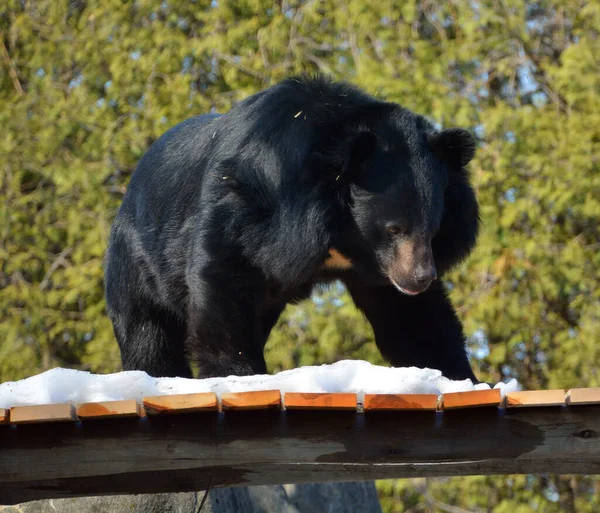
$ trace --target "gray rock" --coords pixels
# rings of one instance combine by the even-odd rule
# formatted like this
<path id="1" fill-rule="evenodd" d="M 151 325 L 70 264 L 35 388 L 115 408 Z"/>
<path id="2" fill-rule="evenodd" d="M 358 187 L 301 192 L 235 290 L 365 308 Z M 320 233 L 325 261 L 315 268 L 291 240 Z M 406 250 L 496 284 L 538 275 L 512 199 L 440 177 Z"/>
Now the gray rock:
<path id="1" fill-rule="evenodd" d="M 28 502 L 12 506 L 0 507 L 0 513 L 111 513 L 115 512 L 140 513 L 196 513 L 204 493 L 186 493 L 172 494 L 166 493 L 164 494 L 136 495 L 104 496 L 61 499 L 54 499 Z M 212 513 L 210 508 L 203 508 L 203 513 Z"/>
<path id="2" fill-rule="evenodd" d="M 229 488 L 219 488 L 211 490 L 202 510 L 199 509 L 205 492 L 138 495 L 106 496 L 34 501 L 12 506 L 0 506 L 0 513 L 190 513 L 349 513 L 353 512 L 370 513 L 382 513 L 373 481 L 354 483 L 326 483 L 295 485 L 284 485 Z"/>
<path id="3" fill-rule="evenodd" d="M 349 483 L 321 483 L 297 485 L 283 485 L 290 503 L 301 513 L 349 513 L 353 512 L 370 513 L 382 513 L 374 482 L 351 482 Z"/>

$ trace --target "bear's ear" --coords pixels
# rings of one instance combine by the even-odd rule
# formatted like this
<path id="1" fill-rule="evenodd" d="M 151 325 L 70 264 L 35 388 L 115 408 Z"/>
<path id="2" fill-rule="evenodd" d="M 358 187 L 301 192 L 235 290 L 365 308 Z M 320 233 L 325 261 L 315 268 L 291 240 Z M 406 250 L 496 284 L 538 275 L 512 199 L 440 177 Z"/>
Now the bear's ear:
<path id="1" fill-rule="evenodd" d="M 324 176 L 340 185 L 347 183 L 369 168 L 376 151 L 378 140 L 374 127 L 382 120 L 398 107 L 394 104 L 381 102 L 374 102 L 349 108 L 342 112 L 342 116 L 322 125 L 321 137 L 318 138 L 311 155 L 312 163 L 312 168 L 319 170 L 320 176 Z"/>
<path id="2" fill-rule="evenodd" d="M 337 139 L 343 141 L 341 149 L 344 155 L 342 167 L 342 175 L 350 178 L 368 169 L 375 154 L 378 142 L 378 138 L 374 130 L 377 123 L 386 118 L 397 109 L 397 105 L 384 102 L 379 102 L 362 106 L 351 113 L 341 122 L 337 132 L 343 135 Z"/>
<path id="3" fill-rule="evenodd" d="M 363 131 L 355 135 L 350 141 L 350 146 L 346 154 L 346 158 L 342 168 L 342 175 L 349 178 L 356 176 L 366 170 L 370 165 L 374 156 L 377 144 L 377 139 L 375 134 L 369 131 Z"/>
<path id="4" fill-rule="evenodd" d="M 428 141 L 436 156 L 441 160 L 453 166 L 462 167 L 468 164 L 474 157 L 476 146 L 474 137 L 466 130 L 458 128 L 452 128 L 429 135 Z"/>

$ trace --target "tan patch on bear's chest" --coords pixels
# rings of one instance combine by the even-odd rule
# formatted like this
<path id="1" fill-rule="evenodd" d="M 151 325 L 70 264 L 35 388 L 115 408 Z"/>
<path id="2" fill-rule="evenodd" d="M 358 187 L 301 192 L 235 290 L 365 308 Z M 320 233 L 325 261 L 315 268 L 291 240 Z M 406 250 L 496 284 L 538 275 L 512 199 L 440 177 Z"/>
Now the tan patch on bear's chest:
<path id="1" fill-rule="evenodd" d="M 352 268 L 352 264 L 351 260 L 344 256 L 339 251 L 332 247 L 329 251 L 329 255 L 324 264 L 326 268 L 333 269 L 348 269 Z"/>

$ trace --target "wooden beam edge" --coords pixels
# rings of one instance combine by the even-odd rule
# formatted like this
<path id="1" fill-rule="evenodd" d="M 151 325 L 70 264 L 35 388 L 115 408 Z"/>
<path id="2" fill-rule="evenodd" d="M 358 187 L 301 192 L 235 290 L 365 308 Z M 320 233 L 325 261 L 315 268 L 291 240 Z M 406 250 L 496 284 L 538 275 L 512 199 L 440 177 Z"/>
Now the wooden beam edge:
<path id="1" fill-rule="evenodd" d="M 17 406 L 7 409 L 0 408 L 0 424 L 18 424 L 63 422 L 118 417 L 129 417 L 164 414 L 216 411 L 254 410 L 277 408 L 284 409 L 366 411 L 437 411 L 458 410 L 476 407 L 520 408 L 591 405 L 600 404 L 600 387 L 563 390 L 531 390 L 506 393 L 503 399 L 499 389 L 447 393 L 439 395 L 433 394 L 364 394 L 364 402 L 359 402 L 356 393 L 312 393 L 290 392 L 282 393 L 278 390 L 267 390 L 232 393 L 224 393 L 220 399 L 215 393 L 179 394 L 143 397 L 140 402 L 134 399 L 126 400 L 83 403 L 76 406 L 69 403 Z"/>
<path id="2" fill-rule="evenodd" d="M 405 411 L 434 411 L 438 410 L 440 397 L 436 394 L 365 394 L 364 399 L 364 411 L 394 411 L 398 410 Z"/>
<path id="3" fill-rule="evenodd" d="M 128 400 L 120 400 L 82 403 L 77 406 L 76 413 L 80 420 L 89 420 L 123 417 L 144 417 L 145 413 L 143 405 L 133 398 Z"/>
<path id="4" fill-rule="evenodd" d="M 47 423 L 60 422 L 74 422 L 78 420 L 75 411 L 74 405 L 69 403 L 23 406 L 10 407 L 10 424 L 21 424 Z"/>
<path id="5" fill-rule="evenodd" d="M 211 391 L 204 393 L 176 394 L 171 395 L 149 396 L 143 398 L 143 404 L 147 414 L 152 415 L 175 414 L 214 411 L 219 411 L 219 401 L 217 395 Z"/>
<path id="6" fill-rule="evenodd" d="M 288 392 L 283 394 L 283 405 L 286 410 L 334 410 L 357 411 L 358 405 L 358 398 L 356 393 L 308 393 Z"/>
<path id="7" fill-rule="evenodd" d="M 219 411 L 227 411 L 259 410 L 275 408 L 281 409 L 282 400 L 280 390 L 262 390 L 260 391 L 252 391 L 232 393 L 233 392 L 223 393 L 221 397 Z"/>
<path id="8" fill-rule="evenodd" d="M 564 389 L 555 389 L 553 390 L 523 391 L 507 393 L 502 403 L 504 407 L 508 409 L 515 408 L 550 407 L 566 406 L 566 394 Z"/>
<path id="9" fill-rule="evenodd" d="M 481 390 L 447 393 L 442 395 L 440 401 L 440 410 L 456 410 L 468 408 L 483 407 L 499 407 L 502 401 L 501 391 L 498 389 Z"/>
<path id="10" fill-rule="evenodd" d="M 600 387 L 596 387 L 592 388 L 577 388 L 568 390 L 566 396 L 566 404 L 569 406 L 592 405 L 596 405 L 600 404 Z"/>

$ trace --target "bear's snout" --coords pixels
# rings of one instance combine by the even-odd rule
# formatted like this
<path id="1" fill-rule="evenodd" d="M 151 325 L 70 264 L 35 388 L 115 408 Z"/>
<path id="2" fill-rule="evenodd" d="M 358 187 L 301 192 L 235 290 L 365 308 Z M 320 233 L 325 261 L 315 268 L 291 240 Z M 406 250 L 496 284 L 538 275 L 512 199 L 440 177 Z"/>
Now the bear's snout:
<path id="1" fill-rule="evenodd" d="M 416 295 L 425 291 L 437 277 L 437 273 L 429 240 L 423 239 L 414 241 L 406 240 L 399 243 L 395 249 L 395 256 L 394 260 L 391 264 L 388 275 L 394 286 L 403 293 L 409 295 Z"/>
<path id="2" fill-rule="evenodd" d="M 433 262 L 429 262 L 425 265 L 420 265 L 415 269 L 414 273 L 415 281 L 418 283 L 427 287 L 437 278 L 437 272 Z"/>

